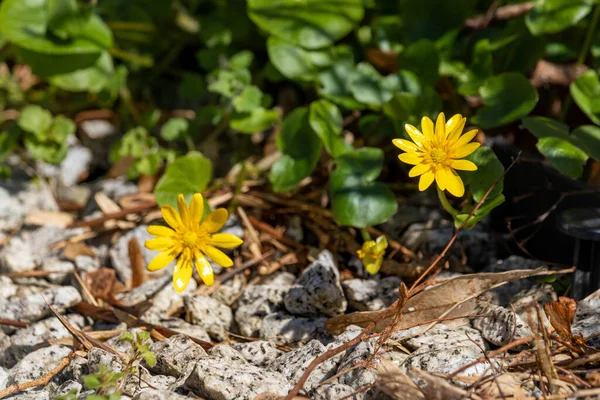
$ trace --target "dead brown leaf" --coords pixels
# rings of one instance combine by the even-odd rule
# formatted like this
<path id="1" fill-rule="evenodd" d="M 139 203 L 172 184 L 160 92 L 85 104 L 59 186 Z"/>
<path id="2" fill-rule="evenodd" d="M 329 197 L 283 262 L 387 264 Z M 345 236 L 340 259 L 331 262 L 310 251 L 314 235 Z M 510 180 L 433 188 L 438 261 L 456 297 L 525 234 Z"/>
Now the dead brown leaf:
<path id="1" fill-rule="evenodd" d="M 28 213 L 25 219 L 25 223 L 29 225 L 42 226 L 57 226 L 65 228 L 69 225 L 74 221 L 74 217 L 70 214 L 65 212 L 55 211 L 47 211 L 38 210 Z"/>
<path id="2" fill-rule="evenodd" d="M 414 326 L 443 317 L 451 318 L 472 315 L 475 310 L 475 299 L 486 291 L 500 286 L 510 281 L 536 276 L 570 273 L 572 269 L 557 271 L 547 271 L 545 267 L 532 270 L 518 270 L 496 273 L 480 273 L 460 276 L 428 288 L 409 298 L 402 310 L 403 318 L 397 329 L 403 329 Z M 390 310 L 358 312 L 333 317 L 326 322 L 326 329 L 335 334 L 340 334 L 348 325 L 356 325 L 363 328 Z M 375 327 L 374 332 L 380 332 L 392 322 L 389 316 Z M 460 318 L 449 324 L 456 325 L 467 323 Z"/>
<path id="3" fill-rule="evenodd" d="M 505 398 L 509 397 L 515 400 L 523 400 L 527 398 L 527 394 L 522 390 L 523 378 L 518 374 L 510 373 L 506 373 L 501 375 L 496 376 L 492 379 L 487 380 L 477 387 L 476 393 L 486 399 Z M 481 377 L 472 377 L 478 381 Z"/>
<path id="4" fill-rule="evenodd" d="M 559 335 L 564 339 L 571 340 L 573 336 L 571 331 L 571 327 L 577 306 L 577 302 L 573 299 L 565 297 L 559 297 L 560 300 L 544 304 L 544 310 L 551 324 Z"/>
<path id="5" fill-rule="evenodd" d="M 395 400 L 425 400 L 425 397 L 419 388 L 405 372 L 388 361 L 383 361 L 378 367 L 378 373 L 375 385 L 383 392 L 391 398 Z"/>
<path id="6" fill-rule="evenodd" d="M 94 297 L 105 300 L 110 302 L 114 300 L 114 294 L 117 293 L 123 289 L 123 285 L 116 279 L 115 270 L 110 268 L 101 268 L 97 270 L 89 272 L 85 275 L 84 280 L 87 287 L 89 288 L 90 292 Z"/>
<path id="7" fill-rule="evenodd" d="M 444 379 L 430 374 L 424 371 L 416 369 L 409 369 L 408 376 L 415 381 L 419 381 L 419 386 L 422 393 L 427 400 L 460 400 L 468 398 L 471 399 L 480 399 L 480 397 L 473 395 L 469 395 L 465 390 L 453 385 Z"/>
<path id="8" fill-rule="evenodd" d="M 94 196 L 94 199 L 100 210 L 105 214 L 113 213 L 121 211 L 121 207 L 117 204 L 105 194 L 101 192 L 97 192 Z"/>
<path id="9" fill-rule="evenodd" d="M 95 257 L 95 252 L 88 246 L 82 242 L 67 242 L 63 251 L 63 256 L 69 260 L 74 261 L 77 256 L 84 256 Z"/>

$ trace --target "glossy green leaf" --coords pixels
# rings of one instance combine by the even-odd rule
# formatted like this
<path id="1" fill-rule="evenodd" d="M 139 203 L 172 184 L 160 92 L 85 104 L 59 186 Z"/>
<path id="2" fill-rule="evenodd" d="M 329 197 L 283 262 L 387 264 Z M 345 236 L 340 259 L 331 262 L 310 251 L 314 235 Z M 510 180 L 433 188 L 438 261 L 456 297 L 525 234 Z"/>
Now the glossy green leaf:
<path id="1" fill-rule="evenodd" d="M 275 110 L 260 108 L 256 108 L 249 112 L 240 113 L 236 112 L 233 112 L 230 120 L 230 126 L 237 131 L 250 134 L 263 131 L 274 125 L 279 119 L 279 113 Z"/>
<path id="2" fill-rule="evenodd" d="M 261 107 L 263 96 L 262 92 L 257 86 L 252 85 L 244 87 L 244 88 L 240 94 L 233 98 L 232 102 L 234 107 L 237 112 L 241 113 L 246 112 L 250 112 L 257 108 Z"/>
<path id="3" fill-rule="evenodd" d="M 46 137 L 53 120 L 51 113 L 47 110 L 37 105 L 29 105 L 22 110 L 20 114 L 17 122 L 20 128 L 27 132 L 31 133 L 36 136 L 40 140 L 45 140 Z"/>
<path id="4" fill-rule="evenodd" d="M 472 122 L 486 128 L 490 128 L 508 124 L 529 114 L 538 102 L 538 95 L 536 90 L 525 76 L 519 73 L 504 73 L 492 77 L 486 80 L 484 84 L 479 90 L 480 95 L 482 96 L 484 107 L 480 109 L 472 120 Z"/>
<path id="5" fill-rule="evenodd" d="M 356 74 L 352 76 L 349 87 L 355 99 L 362 103 L 377 107 L 380 107 L 387 103 L 400 88 L 400 81 L 398 75 L 391 75 L 384 77 L 370 64 L 366 63 L 358 63 L 356 70 Z"/>
<path id="6" fill-rule="evenodd" d="M 66 140 L 61 142 L 51 141 L 40 141 L 35 135 L 27 133 L 24 137 L 24 143 L 31 157 L 36 160 L 40 160 L 52 164 L 58 164 L 66 158 L 69 146 Z"/>
<path id="7" fill-rule="evenodd" d="M 267 41 L 267 49 L 271 62 L 282 75 L 292 80 L 307 81 L 313 81 L 320 67 L 314 63 L 313 56 L 326 55 L 324 51 L 315 51 L 307 50 L 299 46 L 274 36 L 270 36 Z"/>
<path id="8" fill-rule="evenodd" d="M 573 98 L 579 107 L 595 124 L 600 125 L 600 80 L 596 71 L 592 70 L 589 70 L 583 74 L 574 82 L 570 86 L 570 92 Z"/>
<path id="9" fill-rule="evenodd" d="M 550 34 L 559 32 L 577 24 L 581 20 L 587 16 L 596 2 L 596 0 L 539 0 L 534 2 L 534 6 L 527 14 L 525 20 L 527 27 L 533 35 L 538 36 L 545 34 Z"/>
<path id="10" fill-rule="evenodd" d="M 331 205 L 334 218 L 337 223 L 341 225 L 363 228 L 383 223 L 397 211 L 397 202 L 393 193 L 384 183 L 374 182 L 381 170 L 383 161 L 383 153 L 380 149 L 364 147 L 347 153 L 337 159 L 337 168 L 331 175 L 330 181 L 331 197 Z"/>
<path id="11" fill-rule="evenodd" d="M 7 41 L 11 42 L 22 48 L 32 51 L 45 54 L 82 54 L 99 53 L 106 48 L 112 46 L 112 33 L 103 21 L 97 15 L 93 14 L 85 25 L 77 35 L 66 40 L 48 34 L 48 13 L 47 0 L 6 0 L 0 3 L 0 30 Z"/>
<path id="12" fill-rule="evenodd" d="M 104 89 L 113 75 L 114 71 L 113 62 L 112 58 L 108 52 L 104 51 L 97 59 L 93 66 L 86 68 L 79 69 L 69 73 L 50 76 L 49 80 L 53 85 L 67 91 L 76 92 L 82 92 L 97 93 Z"/>
<path id="13" fill-rule="evenodd" d="M 401 91 L 395 93 L 390 101 L 384 105 L 383 110 L 385 114 L 394 120 L 419 126 L 422 116 L 428 116 L 433 119 L 438 115 L 442 108 L 441 98 L 431 85 L 425 85 L 420 82 L 415 74 L 409 71 L 400 71 L 399 74 L 401 85 Z"/>
<path id="14" fill-rule="evenodd" d="M 325 47 L 342 38 L 354 29 L 362 19 L 364 13 L 363 0 L 248 0 L 247 4 L 249 18 L 262 29 L 290 42 L 309 49 L 315 49 Z"/>
<path id="15" fill-rule="evenodd" d="M 343 119 L 340 110 L 332 103 L 326 100 L 322 99 L 317 101 L 312 102 L 310 106 L 309 122 L 311 127 L 321 140 L 327 152 L 334 158 L 343 154 L 349 150 L 349 145 L 346 144 L 341 136 L 343 128 Z"/>
<path id="16" fill-rule="evenodd" d="M 573 178 L 579 178 L 583 172 L 583 167 L 588 158 L 587 154 L 582 150 L 575 146 L 570 141 L 554 137 L 545 137 L 538 140 L 536 146 L 540 152 L 542 154 L 547 158 L 552 165 L 562 173 Z"/>
<path id="17" fill-rule="evenodd" d="M 462 28 L 466 19 L 474 12 L 473 8 L 475 1 L 471 0 L 450 1 L 446 0 L 399 0 L 399 7 L 402 18 L 402 24 L 401 28 L 405 36 L 405 40 L 409 43 L 423 38 L 433 40 L 437 40 L 453 30 Z"/>
<path id="18" fill-rule="evenodd" d="M 189 120 L 182 118 L 171 118 L 161 127 L 160 134 L 163 139 L 167 141 L 181 140 L 188 134 L 189 124 Z"/>
<path id="19" fill-rule="evenodd" d="M 566 125 L 556 120 L 550 118 L 537 116 L 535 117 L 527 117 L 522 120 L 524 127 L 538 138 L 554 137 L 564 139 L 569 139 L 569 127 Z"/>
<path id="20" fill-rule="evenodd" d="M 172 163 L 167 168 L 164 174 L 158 181 L 154 191 L 156 200 L 159 205 L 168 204 L 175 207 L 177 206 L 177 196 L 182 193 L 189 204 L 193 195 L 204 191 L 212 179 L 213 167 L 211 161 L 198 152 L 192 151 L 186 155 L 179 157 Z"/>
<path id="21" fill-rule="evenodd" d="M 276 140 L 277 146 L 284 155 L 272 168 L 269 177 L 275 191 L 282 192 L 288 191 L 294 188 L 301 180 L 310 175 L 316 166 L 320 157 L 322 146 L 321 141 L 310 125 L 309 120 L 309 110 L 305 107 L 295 108 L 284 120 L 278 136 Z"/>
<path id="22" fill-rule="evenodd" d="M 458 88 L 459 93 L 464 96 L 472 96 L 477 95 L 480 87 L 484 84 L 485 80 L 492 75 L 493 67 L 492 50 L 488 39 L 481 39 L 474 46 L 471 64 L 465 73 L 461 77 L 462 84 Z"/>
<path id="23" fill-rule="evenodd" d="M 81 33 L 89 22 L 92 14 L 90 7 L 79 7 L 76 0 L 47 0 L 48 20 L 48 28 L 51 32 L 62 40 L 66 40 L 70 38 L 75 37 Z"/>
<path id="24" fill-rule="evenodd" d="M 469 229 L 475 226 L 477 222 L 478 222 L 484 218 L 495 208 L 500 205 L 505 201 L 505 197 L 502 193 L 494 197 L 488 197 L 484 203 L 477 209 L 469 219 L 470 210 L 469 212 L 462 212 L 457 215 L 454 220 L 456 228 L 460 227 L 464 222 L 468 218 L 469 218 L 465 228 Z"/>
<path id="25" fill-rule="evenodd" d="M 577 128 L 573 131 L 571 135 L 571 139 L 574 145 L 575 145 L 587 153 L 588 156 L 592 157 L 597 160 L 600 160 L 600 128 L 595 126 L 589 125 L 585 125 Z"/>
<path id="26" fill-rule="evenodd" d="M 401 69 L 410 71 L 416 74 L 422 82 L 432 85 L 438 80 L 438 72 L 440 61 L 437 48 L 432 41 L 426 39 L 422 39 L 412 43 L 403 50 L 399 58 L 399 68 Z"/>
<path id="27" fill-rule="evenodd" d="M 320 95 L 337 104 L 348 109 L 362 109 L 366 106 L 354 99 L 349 83 L 356 73 L 356 68 L 352 60 L 342 60 L 337 62 L 330 68 L 318 74 L 318 80 L 320 85 L 319 90 Z"/>
<path id="28" fill-rule="evenodd" d="M 465 158 L 476 164 L 478 168 L 476 171 L 460 171 L 459 173 L 465 185 L 469 185 L 472 197 L 475 203 L 479 202 L 496 181 L 500 179 L 488 197 L 491 199 L 502 193 L 503 189 L 503 181 L 504 167 L 491 148 L 482 146 L 473 153 Z"/>

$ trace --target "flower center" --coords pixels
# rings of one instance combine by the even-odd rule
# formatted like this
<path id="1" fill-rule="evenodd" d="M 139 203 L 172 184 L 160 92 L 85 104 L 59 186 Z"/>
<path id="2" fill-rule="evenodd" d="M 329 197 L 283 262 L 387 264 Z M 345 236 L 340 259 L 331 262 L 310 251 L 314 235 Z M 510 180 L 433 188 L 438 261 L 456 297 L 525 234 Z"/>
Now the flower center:
<path id="1" fill-rule="evenodd" d="M 433 162 L 438 164 L 440 163 L 444 163 L 447 159 L 447 153 L 442 149 L 436 148 L 431 151 L 430 156 Z"/>
<path id="2" fill-rule="evenodd" d="M 184 246 L 189 247 L 187 248 L 192 248 L 196 246 L 196 242 L 198 238 L 197 234 L 194 232 L 188 232 L 183 235 L 183 240 Z"/>

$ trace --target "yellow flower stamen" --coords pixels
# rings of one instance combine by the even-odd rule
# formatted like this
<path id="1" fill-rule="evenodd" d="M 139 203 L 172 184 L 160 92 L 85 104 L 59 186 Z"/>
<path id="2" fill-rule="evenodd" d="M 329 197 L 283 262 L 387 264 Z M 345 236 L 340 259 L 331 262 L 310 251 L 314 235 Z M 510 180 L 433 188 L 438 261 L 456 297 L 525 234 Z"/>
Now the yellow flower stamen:
<path id="1" fill-rule="evenodd" d="M 160 209 L 164 219 L 170 227 L 158 226 L 148 226 L 148 232 L 156 238 L 145 241 L 145 246 L 151 250 L 162 251 L 148 264 L 148 270 L 155 271 L 162 269 L 177 259 L 173 275 L 173 283 L 176 291 L 181 292 L 186 288 L 192 276 L 194 264 L 204 283 L 208 286 L 212 285 L 214 281 L 214 274 L 207 257 L 215 263 L 224 267 L 229 267 L 233 265 L 233 260 L 215 247 L 230 248 L 236 247 L 244 243 L 241 239 L 233 235 L 215 232 L 221 229 L 227 220 L 228 216 L 227 210 L 221 208 L 210 213 L 207 217 L 203 219 L 204 209 L 204 201 L 201 194 L 194 194 L 189 209 L 182 193 L 178 197 L 178 211 L 166 204 Z"/>

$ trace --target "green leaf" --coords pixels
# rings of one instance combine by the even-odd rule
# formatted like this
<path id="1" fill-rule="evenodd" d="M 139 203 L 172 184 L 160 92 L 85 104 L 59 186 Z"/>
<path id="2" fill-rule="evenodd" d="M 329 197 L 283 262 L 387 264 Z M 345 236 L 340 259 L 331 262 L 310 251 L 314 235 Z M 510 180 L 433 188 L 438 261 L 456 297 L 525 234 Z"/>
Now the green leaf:
<path id="1" fill-rule="evenodd" d="M 498 183 L 491 192 L 487 198 L 491 199 L 501 194 L 503 190 L 503 181 L 504 167 L 491 148 L 482 146 L 470 155 L 464 158 L 476 164 L 478 168 L 476 171 L 460 171 L 459 173 L 465 185 L 470 185 L 471 196 L 475 203 L 479 202 L 496 180 L 500 179 Z"/>
<path id="2" fill-rule="evenodd" d="M 391 99 L 396 91 L 400 90 L 400 81 L 398 75 L 390 75 L 386 77 L 382 77 L 376 69 L 371 64 L 365 63 L 358 63 L 356 70 L 356 74 L 352 76 L 350 83 L 350 90 L 356 100 L 362 103 L 377 107 L 381 107 Z"/>
<path id="3" fill-rule="evenodd" d="M 569 130 L 568 126 L 558 121 L 545 117 L 527 117 L 522 120 L 524 127 L 537 137 L 538 139 L 550 137 L 554 137 L 564 139 L 569 139 Z"/>
<path id="4" fill-rule="evenodd" d="M 320 85 L 319 90 L 320 95 L 339 105 L 348 109 L 364 109 L 365 105 L 355 100 L 351 91 L 349 81 L 356 73 L 356 69 L 353 60 L 342 60 L 333 64 L 331 68 L 318 74 L 318 80 Z"/>
<path id="5" fill-rule="evenodd" d="M 262 91 L 258 87 L 251 85 L 245 87 L 239 95 L 234 98 L 232 102 L 234 107 L 237 112 L 241 113 L 246 112 L 250 112 L 257 108 L 261 107 L 263 95 Z"/>
<path id="6" fill-rule="evenodd" d="M 473 96 L 478 94 L 479 89 L 484 83 L 486 79 L 492 76 L 493 66 L 492 49 L 488 39 L 481 39 L 475 45 L 473 51 L 472 62 L 468 69 L 461 78 L 462 83 L 458 88 L 459 93 L 464 96 Z"/>
<path id="7" fill-rule="evenodd" d="M 484 218 L 495 208 L 500 205 L 505 201 L 505 197 L 502 193 L 492 198 L 488 197 L 486 200 L 469 219 L 467 225 L 466 223 L 465 228 L 469 229 L 476 225 L 476 223 Z M 463 223 L 468 217 L 470 213 L 470 212 L 461 213 L 456 216 L 454 220 L 456 228 L 460 227 Z"/>
<path id="8" fill-rule="evenodd" d="M 538 36 L 545 34 L 557 33 L 563 30 L 575 25 L 589 14 L 596 0 L 539 0 L 534 3 L 533 7 L 526 15 L 525 22 L 528 28 L 533 35 Z"/>
<path id="9" fill-rule="evenodd" d="M 65 40 L 48 34 L 48 13 L 47 0 L 5 0 L 0 3 L 0 29 L 6 40 L 18 46 L 31 51 L 46 54 L 84 54 L 99 53 L 112 45 L 112 33 L 103 21 L 97 15 L 92 14 L 89 20 L 76 36 Z"/>
<path id="10" fill-rule="evenodd" d="M 583 172 L 583 167 L 588 158 L 587 154 L 582 150 L 575 146 L 570 141 L 554 137 L 545 137 L 538 140 L 536 146 L 540 152 L 542 154 L 547 158 L 552 165 L 562 173 L 573 178 L 579 178 Z"/>
<path id="11" fill-rule="evenodd" d="M 159 205 L 168 204 L 176 207 L 178 194 L 183 194 L 189 204 L 193 195 L 204 191 L 212 179 L 213 166 L 211 161 L 198 152 L 192 151 L 186 155 L 179 157 L 172 163 L 167 168 L 164 174 L 159 180 L 155 188 L 154 192 L 156 200 Z"/>
<path id="12" fill-rule="evenodd" d="M 281 74 L 289 79 L 307 82 L 313 81 L 319 69 L 319 63 L 323 63 L 323 58 L 331 57 L 324 51 L 310 51 L 275 36 L 270 36 L 267 41 L 267 49 L 270 61 Z"/>
<path id="13" fill-rule="evenodd" d="M 239 113 L 234 111 L 231 116 L 230 123 L 231 128 L 243 133 L 253 134 L 254 133 L 263 131 L 269 128 L 279 120 L 279 114 L 277 111 L 263 108 L 256 108 L 249 112 Z"/>
<path id="14" fill-rule="evenodd" d="M 456 29 L 460 29 L 463 25 L 466 18 L 474 13 L 473 7 L 475 0 L 469 0 L 451 1 L 445 0 L 400 0 L 399 5 L 400 13 L 403 18 L 401 28 L 404 34 L 404 40 L 408 43 L 424 38 L 432 40 L 437 40 Z"/>
<path id="15" fill-rule="evenodd" d="M 273 165 L 269 177 L 275 191 L 279 192 L 283 192 L 291 190 L 303 179 L 309 175 L 317 165 L 320 155 L 322 147 L 320 139 L 312 129 L 309 123 L 309 110 L 305 107 L 295 108 L 289 115 L 287 115 L 282 124 L 279 135 L 276 140 L 277 146 L 284 156 Z"/>
<path id="16" fill-rule="evenodd" d="M 400 71 L 399 74 L 401 81 L 401 91 L 395 93 L 390 101 L 384 105 L 383 110 L 386 115 L 393 119 L 404 123 L 419 124 L 423 116 L 428 116 L 433 119 L 437 116 L 442 108 L 442 103 L 439 95 L 430 85 L 422 85 L 414 73 L 407 71 Z"/>
<path id="17" fill-rule="evenodd" d="M 538 95 L 536 90 L 527 79 L 521 73 L 504 73 L 493 77 L 486 80 L 484 84 L 479 90 L 480 95 L 482 96 L 484 107 L 480 109 L 472 120 L 472 122 L 486 128 L 490 128 L 504 125 L 526 116 L 531 112 L 537 103 L 538 99 Z"/>
<path id="18" fill-rule="evenodd" d="M 136 333 L 136 338 L 138 343 L 141 343 L 150 339 L 150 333 L 146 331 L 140 331 Z"/>
<path id="19" fill-rule="evenodd" d="M 36 160 L 40 160 L 52 164 L 58 164 L 66 158 L 69 146 L 66 140 L 61 143 L 58 143 L 54 141 L 40 141 L 37 137 L 32 134 L 26 134 L 24 138 L 24 143 L 32 158 Z"/>
<path id="20" fill-rule="evenodd" d="M 331 156 L 335 158 L 343 154 L 349 150 L 349 145 L 346 144 L 341 136 L 343 128 L 343 119 L 340 110 L 332 103 L 326 100 L 322 99 L 317 101 L 312 102 L 310 106 L 309 122 L 311 127 L 321 140 L 326 150 Z"/>
<path id="21" fill-rule="evenodd" d="M 181 140 L 188 134 L 189 124 L 189 120 L 182 118 L 170 118 L 161 128 L 160 135 L 164 140 L 169 141 Z"/>
<path id="22" fill-rule="evenodd" d="M 208 90 L 212 92 L 217 93 L 229 98 L 237 94 L 251 82 L 251 73 L 246 69 L 232 71 L 220 69 L 216 73 L 213 81 L 209 83 Z"/>
<path id="23" fill-rule="evenodd" d="M 114 72 L 113 62 L 112 58 L 108 52 L 104 51 L 97 59 L 95 64 L 91 67 L 80 69 L 70 73 L 55 75 L 49 78 L 50 83 L 64 90 L 74 92 L 82 92 L 97 93 L 104 89 L 108 83 Z"/>
<path id="24" fill-rule="evenodd" d="M 47 135 L 47 139 L 60 143 L 65 142 L 70 135 L 75 134 L 76 130 L 76 125 L 72 120 L 61 115 L 55 117 L 52 123 Z"/>
<path id="25" fill-rule="evenodd" d="M 233 70 L 237 70 L 246 69 L 250 68 L 254 58 L 254 54 L 248 50 L 242 50 L 231 57 L 229 61 L 230 68 Z"/>
<path id="26" fill-rule="evenodd" d="M 80 34 L 88 23 L 91 17 L 91 9 L 87 7 L 80 8 L 75 0 L 47 0 L 48 14 L 48 27 L 51 32 L 62 40 L 66 40 L 72 37 L 75 37 Z"/>
<path id="27" fill-rule="evenodd" d="M 571 137 L 573 144 L 575 145 L 587 153 L 588 156 L 592 157 L 597 160 L 600 160 L 600 128 L 590 125 L 585 125 L 577 128 L 572 132 Z"/>
<path id="28" fill-rule="evenodd" d="M 373 182 L 381 171 L 383 160 L 383 152 L 379 149 L 365 147 L 346 153 L 337 159 L 337 168 L 331 175 L 330 181 L 332 210 L 335 221 L 341 225 L 363 228 L 383 223 L 397 211 L 397 201 L 392 191 L 385 184 L 378 182 Z"/>
<path id="29" fill-rule="evenodd" d="M 422 39 L 412 43 L 403 50 L 399 58 L 399 68 L 413 72 L 424 82 L 433 85 L 438 80 L 438 72 L 440 61 L 437 48 L 432 41 L 426 39 Z"/>
<path id="30" fill-rule="evenodd" d="M 362 19 L 364 13 L 363 0 L 247 0 L 249 18 L 262 29 L 285 40 L 309 49 L 314 49 L 328 46 L 345 36 L 355 28 Z"/>
<path id="31" fill-rule="evenodd" d="M 119 340 L 122 341 L 127 341 L 132 343 L 134 340 L 134 334 L 131 332 L 128 331 L 123 333 L 119 336 Z"/>
<path id="32" fill-rule="evenodd" d="M 573 98 L 579 107 L 595 124 L 600 125 L 600 81 L 597 72 L 594 70 L 589 70 L 583 74 L 574 82 L 570 86 L 570 92 Z"/>
<path id="33" fill-rule="evenodd" d="M 29 105 L 22 110 L 20 114 L 17 122 L 20 128 L 27 132 L 34 134 L 39 140 L 43 140 L 47 137 L 47 133 L 52 123 L 53 119 L 51 114 L 48 110 L 36 105 Z"/>
<path id="34" fill-rule="evenodd" d="M 3 164 L 10 154 L 17 148 L 18 144 L 19 132 L 18 127 L 16 130 L 14 124 L 8 130 L 0 132 L 0 164 Z"/>
<path id="35" fill-rule="evenodd" d="M 101 382 L 96 374 L 92 375 L 83 376 L 83 382 L 86 388 L 89 389 L 96 389 L 101 387 L 102 386 L 102 382 Z"/>
<path id="36" fill-rule="evenodd" d="M 148 351 L 143 354 L 143 357 L 145 361 L 150 367 L 154 367 L 156 365 L 156 361 L 157 362 L 155 353 Z"/>

